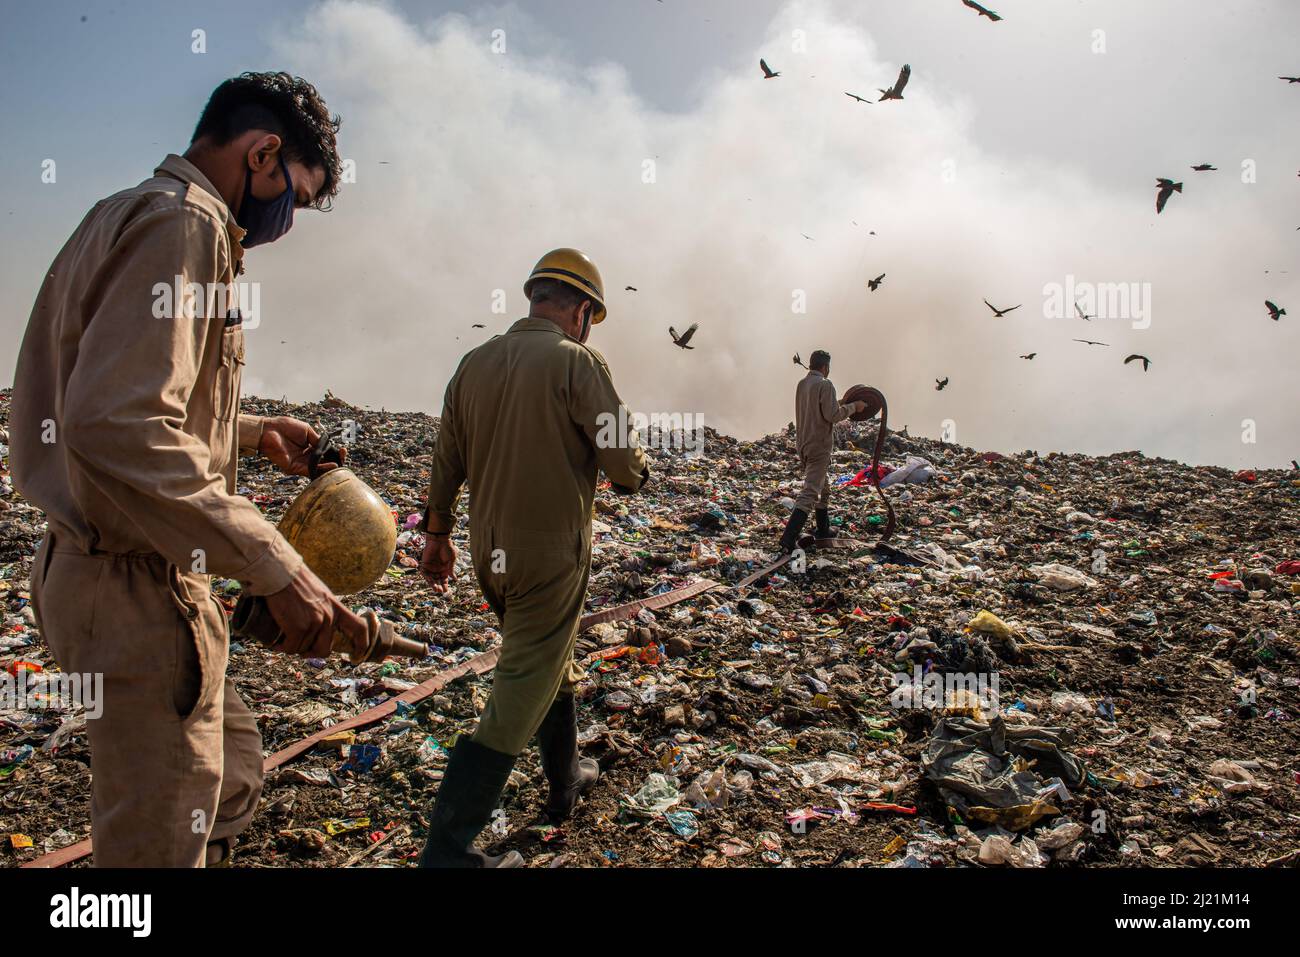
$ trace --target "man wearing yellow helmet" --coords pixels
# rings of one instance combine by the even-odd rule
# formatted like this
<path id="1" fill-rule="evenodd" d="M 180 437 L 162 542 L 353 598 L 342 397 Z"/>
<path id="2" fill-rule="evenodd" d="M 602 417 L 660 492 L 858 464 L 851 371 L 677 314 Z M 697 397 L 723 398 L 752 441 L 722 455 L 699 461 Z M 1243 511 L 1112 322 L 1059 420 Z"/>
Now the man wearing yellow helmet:
<path id="1" fill-rule="evenodd" d="M 516 852 L 493 858 L 471 849 L 472 842 L 490 819 L 519 754 L 535 734 L 550 791 L 546 809 L 552 820 L 563 820 L 599 776 L 596 761 L 578 759 L 575 687 L 584 674 L 572 658 L 590 570 L 592 510 L 598 470 L 603 470 L 617 492 L 636 493 L 649 477 L 648 463 L 633 431 L 615 425 L 629 421 L 602 356 L 585 345 L 592 326 L 606 318 L 603 284 L 594 264 L 579 250 L 558 249 L 542 257 L 523 288 L 531 303 L 529 316 L 465 356 L 447 388 L 432 469 L 421 572 L 437 593 L 447 593 L 458 553 L 450 539 L 458 495 L 466 482 L 473 491 L 469 510 L 471 559 L 483 594 L 501 622 L 502 643 L 491 695 L 474 735 L 458 738 L 438 792 L 420 865 L 434 867 L 518 866 L 523 860 Z"/>

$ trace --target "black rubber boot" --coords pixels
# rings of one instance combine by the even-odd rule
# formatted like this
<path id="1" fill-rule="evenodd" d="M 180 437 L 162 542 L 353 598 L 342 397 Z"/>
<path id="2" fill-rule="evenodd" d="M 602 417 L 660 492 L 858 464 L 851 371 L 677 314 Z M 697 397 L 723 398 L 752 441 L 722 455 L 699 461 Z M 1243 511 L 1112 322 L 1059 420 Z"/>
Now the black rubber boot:
<path id="1" fill-rule="evenodd" d="M 808 517 L 807 511 L 795 507 L 790 517 L 780 540 L 780 547 L 783 554 L 787 554 L 793 552 L 798 543 L 801 534 Z"/>
<path id="2" fill-rule="evenodd" d="M 429 832 L 419 862 L 420 867 L 462 868 L 523 866 L 523 857 L 514 851 L 499 857 L 489 856 L 472 848 L 473 841 L 489 822 L 516 761 L 514 756 L 501 753 L 478 744 L 468 737 L 461 737 L 455 745 L 438 791 L 430 818 Z"/>
<path id="3" fill-rule="evenodd" d="M 547 814 L 555 823 L 567 819 L 581 796 L 591 790 L 599 777 L 600 767 L 594 759 L 580 759 L 578 753 L 576 700 L 572 694 L 559 694 L 556 698 L 539 728 L 537 735 L 542 766 L 550 788 L 549 796 L 545 808 Z"/>
<path id="4" fill-rule="evenodd" d="M 835 533 L 830 524 L 828 509 L 815 509 L 815 513 L 816 530 L 815 535 L 817 539 L 827 539 L 835 537 Z"/>

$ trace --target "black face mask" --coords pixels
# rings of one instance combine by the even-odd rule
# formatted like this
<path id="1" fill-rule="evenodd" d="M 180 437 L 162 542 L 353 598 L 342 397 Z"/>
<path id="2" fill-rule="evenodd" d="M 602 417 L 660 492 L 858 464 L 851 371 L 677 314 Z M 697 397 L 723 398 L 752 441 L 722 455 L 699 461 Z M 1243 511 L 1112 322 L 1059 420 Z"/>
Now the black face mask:
<path id="1" fill-rule="evenodd" d="M 281 152 L 280 164 L 286 183 L 284 192 L 271 201 L 258 199 L 251 191 L 252 171 L 249 170 L 238 220 L 240 226 L 247 231 L 240 244 L 246 249 L 277 240 L 290 230 L 292 225 L 295 206 L 295 193 L 287 165 Z"/>

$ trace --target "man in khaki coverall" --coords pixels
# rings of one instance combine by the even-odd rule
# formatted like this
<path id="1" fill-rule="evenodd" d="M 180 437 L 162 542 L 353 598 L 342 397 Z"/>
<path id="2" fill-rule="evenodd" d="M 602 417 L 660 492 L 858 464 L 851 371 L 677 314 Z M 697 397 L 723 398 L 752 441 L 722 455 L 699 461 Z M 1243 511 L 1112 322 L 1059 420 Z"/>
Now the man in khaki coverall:
<path id="1" fill-rule="evenodd" d="M 437 591 L 446 592 L 457 554 L 449 539 L 461 485 L 470 486 L 470 543 L 474 570 L 487 600 L 501 621 L 503 638 L 491 696 L 474 735 L 457 741 L 438 792 L 421 866 L 511 866 L 522 862 L 517 853 L 494 859 L 469 848 L 489 819 L 519 754 L 536 733 L 550 790 L 547 812 L 562 821 L 599 774 L 595 761 L 578 759 L 574 685 L 584 675 L 572 658 L 590 570 L 592 512 L 598 468 L 623 493 L 637 492 L 650 475 L 647 460 L 632 430 L 619 431 L 621 403 L 604 359 L 585 344 L 591 325 L 604 319 L 603 285 L 595 266 L 579 251 L 561 248 L 542 258 L 525 285 L 531 315 L 465 356 L 447 388 L 432 469 L 422 572 Z"/>
<path id="2" fill-rule="evenodd" d="M 796 388 L 796 438 L 803 483 L 796 500 L 796 504 L 780 541 L 781 551 L 788 553 L 794 550 L 810 511 L 815 508 L 817 538 L 832 537 L 828 510 L 830 491 L 827 475 L 833 446 L 832 435 L 834 425 L 865 409 L 864 402 L 840 405 L 835 388 L 828 378 L 830 366 L 830 354 L 818 349 L 810 356 L 809 371 Z"/>
<path id="3" fill-rule="evenodd" d="M 210 574 L 237 578 L 251 594 L 264 595 L 287 636 L 287 651 L 327 655 L 334 630 L 364 630 L 365 625 L 337 601 L 252 503 L 234 494 L 237 454 L 263 452 L 289 474 L 303 474 L 316 433 L 298 420 L 238 415 L 244 332 L 234 297 L 206 296 L 216 283 L 235 283 L 245 247 L 272 241 L 288 229 L 294 207 L 321 206 L 337 189 L 339 165 L 333 121 L 310 84 L 283 74 L 247 74 L 218 86 L 205 110 L 186 156 L 169 155 L 146 182 L 97 203 L 55 259 L 35 303 L 19 357 L 10 418 L 12 475 L 21 493 L 47 513 L 48 531 L 33 565 L 31 592 L 40 630 L 63 671 L 102 676 L 103 715 L 86 723 L 92 756 L 92 839 L 96 866 L 200 866 L 225 862 L 233 839 L 250 821 L 262 788 L 262 744 L 256 721 L 227 678 L 227 617 L 210 592 Z M 161 290 L 201 283 L 192 312 Z"/>

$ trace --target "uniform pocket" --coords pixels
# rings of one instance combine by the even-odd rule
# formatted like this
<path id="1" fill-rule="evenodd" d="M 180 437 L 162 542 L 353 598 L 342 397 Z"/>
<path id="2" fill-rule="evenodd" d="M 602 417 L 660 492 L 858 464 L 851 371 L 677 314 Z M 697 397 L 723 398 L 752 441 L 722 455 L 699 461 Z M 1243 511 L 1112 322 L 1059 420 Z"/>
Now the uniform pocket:
<path id="1" fill-rule="evenodd" d="M 206 582 L 194 583 L 182 576 L 175 565 L 168 567 L 168 590 L 181 619 L 175 633 L 175 652 L 171 685 L 173 710 L 182 721 L 191 717 L 201 705 L 212 700 L 218 685 L 223 684 L 227 650 L 226 620 L 224 612 L 211 595 Z M 195 598 L 193 588 L 201 588 L 208 593 Z"/>
<path id="2" fill-rule="evenodd" d="M 40 596 L 43 590 L 54 547 L 53 535 L 48 529 L 34 558 L 30 575 L 29 586 L 30 599 L 33 613 L 38 630 L 44 631 L 44 627 L 41 622 Z"/>
<path id="3" fill-rule="evenodd" d="M 213 406 L 214 416 L 217 421 L 226 422 L 233 420 L 238 407 L 240 383 L 245 360 L 244 335 L 241 324 L 225 328 L 222 333 L 220 351 L 220 364 L 214 378 Z"/>

